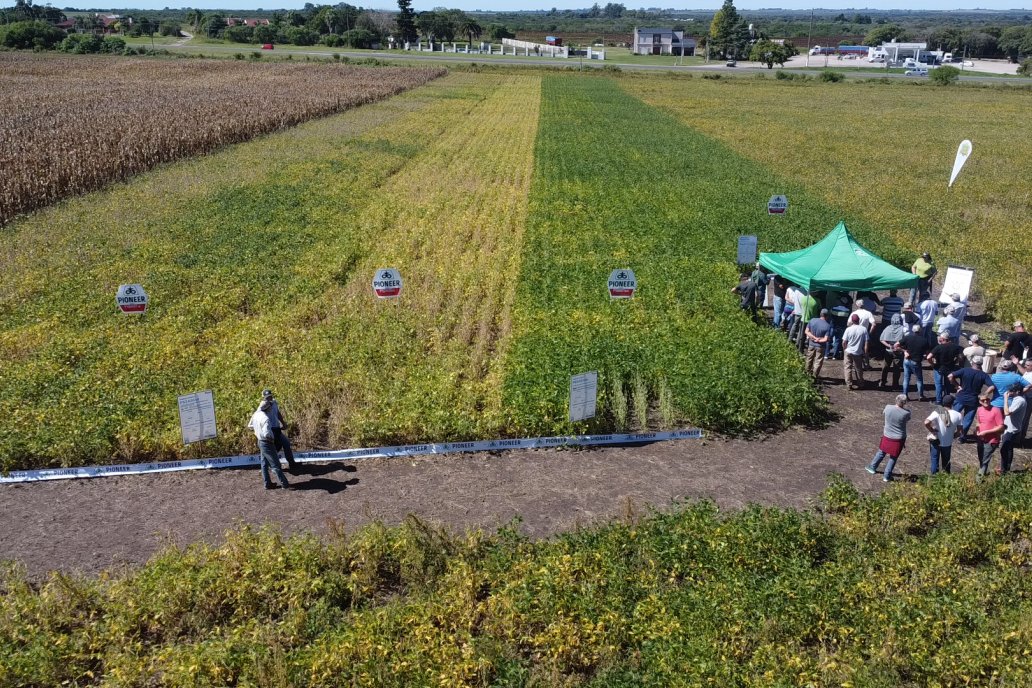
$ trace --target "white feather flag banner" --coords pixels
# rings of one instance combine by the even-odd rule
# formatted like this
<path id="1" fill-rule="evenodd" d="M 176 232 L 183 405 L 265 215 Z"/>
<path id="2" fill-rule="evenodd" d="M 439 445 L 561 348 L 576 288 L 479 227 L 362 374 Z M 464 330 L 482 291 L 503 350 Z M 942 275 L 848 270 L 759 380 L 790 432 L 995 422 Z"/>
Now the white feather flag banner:
<path id="1" fill-rule="evenodd" d="M 959 145 L 949 182 L 948 188 L 952 186 L 972 151 L 972 145 L 970 141 L 965 139 Z"/>

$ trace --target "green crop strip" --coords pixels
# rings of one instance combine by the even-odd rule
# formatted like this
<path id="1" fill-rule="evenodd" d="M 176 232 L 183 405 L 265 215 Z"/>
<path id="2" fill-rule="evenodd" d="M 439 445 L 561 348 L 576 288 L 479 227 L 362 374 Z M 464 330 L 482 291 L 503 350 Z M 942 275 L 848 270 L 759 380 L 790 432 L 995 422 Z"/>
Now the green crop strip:
<path id="1" fill-rule="evenodd" d="M 599 429 L 633 423 L 644 427 L 655 413 L 667 421 L 682 419 L 730 433 L 814 420 L 824 405 L 782 336 L 752 324 L 727 292 L 736 282 L 734 259 L 737 234 L 759 234 L 770 239 L 809 239 L 830 228 L 841 216 L 839 211 L 778 180 L 774 174 L 625 93 L 611 79 L 555 76 L 545 79 L 525 249 L 515 317 L 517 337 L 510 355 L 505 389 L 507 405 L 520 432 L 566 429 L 567 376 L 587 370 L 600 370 L 603 414 L 588 427 Z M 605 286 L 609 271 L 626 266 L 635 270 L 641 292 L 630 302 L 610 302 Z M 772 193 L 790 193 L 792 211 L 788 217 L 768 218 L 765 203 Z M 882 251 L 892 248 L 876 240 L 871 248 Z"/>

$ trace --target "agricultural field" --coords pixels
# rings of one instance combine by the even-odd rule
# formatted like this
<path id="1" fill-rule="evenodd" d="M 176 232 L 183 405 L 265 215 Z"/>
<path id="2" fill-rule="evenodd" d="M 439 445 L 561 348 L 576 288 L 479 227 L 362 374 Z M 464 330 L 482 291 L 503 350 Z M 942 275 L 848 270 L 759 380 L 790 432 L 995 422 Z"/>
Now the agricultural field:
<path id="1" fill-rule="evenodd" d="M 534 543 L 519 534 L 515 526 L 489 536 L 475 531 L 458 537 L 411 517 L 399 528 L 372 525 L 352 534 L 339 527 L 324 541 L 311 535 L 285 538 L 273 528 L 233 530 L 219 546 L 170 547 L 140 569 L 90 578 L 59 574 L 31 583 L 14 566 L 0 569 L 0 679 L 3 685 L 150 685 L 158 676 L 162 686 L 237 685 L 344 686 L 734 686 L 762 688 L 773 686 L 1028 686 L 1032 680 L 1032 479 L 1025 473 L 978 485 L 969 476 L 941 475 L 921 484 L 901 484 L 877 498 L 864 497 L 845 479 L 834 479 L 814 512 L 755 507 L 723 515 L 707 502 L 678 505 L 668 513 L 626 519 Z"/>
<path id="2" fill-rule="evenodd" d="M 207 152 L 269 132 L 387 97 L 443 75 L 442 69 L 370 69 L 329 65 L 260 65 L 236 62 L 130 60 L 104 57 L 77 57 L 1 53 L 0 58 L 0 170 L 0 227 L 18 214 L 45 206 L 60 198 L 95 190 L 113 181 L 122 180 L 161 163 Z"/>
<path id="3" fill-rule="evenodd" d="M 950 263 L 975 267 L 975 288 L 1002 322 L 1032 317 L 1032 291 L 1028 271 L 1032 247 L 1032 150 L 1028 135 L 1028 113 L 1032 108 L 1032 91 L 1025 89 L 967 87 L 942 89 L 928 84 L 887 84 L 878 82 L 820 85 L 755 79 L 696 80 L 686 98 L 684 80 L 660 77 L 640 79 L 629 76 L 621 81 L 630 93 L 678 118 L 681 122 L 728 145 L 732 150 L 795 182 L 816 197 L 863 221 L 873 230 L 913 255 L 927 249 L 941 266 Z M 958 144 L 965 139 L 971 139 L 974 151 L 952 190 L 946 187 Z M 760 250 L 777 250 L 774 238 L 759 234 Z M 898 255 L 900 265 L 908 268 L 913 259 Z"/>
<path id="4" fill-rule="evenodd" d="M 772 94 L 779 82 L 494 70 L 454 72 L 400 95 L 149 173 L 97 193 L 68 200 L 10 224 L 0 256 L 0 415 L 0 469 L 251 453 L 255 441 L 245 426 L 260 389 L 271 386 L 283 402 L 300 449 L 696 425 L 738 435 L 824 421 L 827 404 L 782 336 L 750 322 L 727 291 L 735 281 L 735 237 L 758 233 L 762 250 L 798 248 L 822 236 L 842 218 L 870 249 L 906 267 L 953 200 L 910 209 L 887 178 L 852 195 L 829 193 L 823 181 L 768 154 L 757 133 L 795 126 L 779 117 L 761 127 L 749 93 Z M 855 93 L 874 106 L 903 99 L 942 109 L 958 94 L 980 93 L 995 114 L 985 130 L 1012 132 L 1021 126 L 1026 93 L 810 83 L 785 89 L 798 102 Z M 977 151 L 949 200 L 978 187 L 980 200 L 965 207 L 986 222 L 1028 218 L 1004 187 L 983 186 L 991 162 L 975 162 L 983 144 L 972 134 Z M 176 414 L 176 395 L 207 388 L 215 392 L 219 438 L 184 448 Z M 815 124 L 808 139 L 795 139 L 830 170 L 854 164 L 856 141 Z M 567 419 L 569 375 L 590 370 L 600 371 L 599 416 L 573 425 Z M 999 267 L 977 283 L 1002 310 L 1012 308 L 991 280 L 1020 273 L 993 241 L 971 241 L 975 257 Z M 147 315 L 130 319 L 113 308 L 115 288 L 131 281 L 145 284 L 153 302 Z M 376 301 L 369 283 L 379 267 L 399 268 L 407 286 L 397 302 Z M 610 270 L 629 267 L 637 272 L 640 292 L 630 301 L 610 302 L 605 286 Z M 766 199 L 788 193 L 792 207 L 785 218 L 766 215 Z M 931 248 L 939 262 L 965 262 L 960 233 L 953 249 Z M 936 154 L 923 140 L 897 152 L 913 171 L 910 157 Z M 909 219 L 890 226 L 882 218 L 892 202 Z M 943 176 L 957 145 L 942 141 Z M 892 144 L 895 132 L 871 132 Z M 860 202 L 869 188 L 877 203 Z"/>

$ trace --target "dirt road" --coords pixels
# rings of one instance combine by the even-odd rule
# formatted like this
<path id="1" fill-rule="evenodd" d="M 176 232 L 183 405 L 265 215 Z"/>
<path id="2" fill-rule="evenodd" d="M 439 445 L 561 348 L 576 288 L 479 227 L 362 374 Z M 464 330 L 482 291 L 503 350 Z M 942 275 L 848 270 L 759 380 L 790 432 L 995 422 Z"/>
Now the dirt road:
<path id="1" fill-rule="evenodd" d="M 341 520 L 351 529 L 375 519 L 397 524 L 410 512 L 455 528 L 494 528 L 518 516 L 526 533 L 538 537 L 618 516 L 630 508 L 640 511 L 650 504 L 663 509 L 674 500 L 711 498 L 722 508 L 734 509 L 752 502 L 805 508 L 826 484 L 828 473 L 840 472 L 871 493 L 884 488 L 880 480 L 863 471 L 876 446 L 882 427 L 881 411 L 896 393 L 876 389 L 848 392 L 840 381 L 841 362 L 825 365 L 826 389 L 841 419 L 822 430 L 795 429 L 754 440 L 685 440 L 634 447 L 585 450 L 539 450 L 453 455 L 412 459 L 375 459 L 308 467 L 292 478 L 295 490 L 264 492 L 258 470 L 226 470 L 0 486 L 1 556 L 22 561 L 35 576 L 52 569 L 87 572 L 143 562 L 169 538 L 184 544 L 199 539 L 217 541 L 225 530 L 241 523 L 279 522 L 287 531 L 324 531 L 328 519 Z M 918 423 L 931 411 L 931 404 L 914 402 L 910 444 L 896 469 L 905 477 L 928 473 L 927 447 Z M 977 466 L 973 445 L 962 445 L 955 450 L 954 465 Z M 1031 452 L 1019 449 L 1017 463 L 1026 466 Z"/>

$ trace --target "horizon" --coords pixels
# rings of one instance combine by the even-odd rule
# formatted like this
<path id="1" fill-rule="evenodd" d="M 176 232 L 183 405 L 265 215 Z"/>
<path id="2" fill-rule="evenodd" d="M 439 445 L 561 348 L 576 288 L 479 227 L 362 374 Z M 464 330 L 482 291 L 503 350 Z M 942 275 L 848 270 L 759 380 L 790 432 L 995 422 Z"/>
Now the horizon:
<path id="1" fill-rule="evenodd" d="M 772 7 L 762 2 L 734 4 L 739 11 L 784 11 L 799 12 L 811 10 L 822 12 L 902 12 L 969 13 L 1032 12 L 1031 7 L 1003 7 L 1011 0 L 1003 0 L 985 7 L 971 7 L 968 0 L 957 0 L 945 3 L 921 0 L 915 5 L 904 8 L 885 2 L 877 2 L 867 7 L 850 6 L 844 2 L 818 8 L 800 0 L 781 6 Z M 592 4 L 568 4 L 561 6 L 550 0 L 531 0 L 519 8 L 504 7 L 500 0 L 458 0 L 453 4 L 444 4 L 430 0 L 414 0 L 412 9 L 418 13 L 442 7 L 472 12 L 514 13 L 523 12 L 546 12 L 554 8 L 560 11 L 575 11 L 590 8 Z M 81 7 L 78 11 L 179 10 L 194 8 L 204 10 L 224 10 L 237 12 L 256 11 L 296 10 L 304 7 L 305 0 L 285 3 L 278 7 L 266 8 L 257 6 L 253 1 L 241 2 L 199 2 L 173 6 L 162 0 L 143 1 L 131 7 L 113 8 Z M 721 7 L 722 2 L 715 0 L 712 6 L 683 8 L 627 7 L 628 10 L 695 12 L 714 12 Z M 376 0 L 376 5 L 365 6 L 363 9 L 397 11 L 397 4 Z M 59 7 L 73 7 L 54 2 L 40 3 Z M 0 2 L 0 7 L 14 7 L 14 2 Z M 313 4 L 336 4 L 330 0 Z M 602 7 L 607 3 L 599 2 Z"/>

